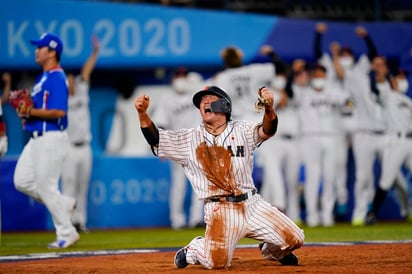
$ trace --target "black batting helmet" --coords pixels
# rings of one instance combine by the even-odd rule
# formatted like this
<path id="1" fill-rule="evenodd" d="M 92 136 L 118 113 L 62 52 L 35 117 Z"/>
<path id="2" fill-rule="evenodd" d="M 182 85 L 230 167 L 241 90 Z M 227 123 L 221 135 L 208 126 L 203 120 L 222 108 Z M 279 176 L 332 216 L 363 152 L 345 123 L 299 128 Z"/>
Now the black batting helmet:
<path id="1" fill-rule="evenodd" d="M 218 112 L 225 113 L 229 121 L 232 109 L 232 104 L 230 96 L 222 89 L 216 86 L 207 86 L 202 90 L 197 92 L 193 97 L 193 104 L 198 108 L 200 108 L 200 102 L 202 97 L 206 95 L 215 95 L 222 99 L 219 99 L 218 101 L 211 103 L 211 108 L 212 112 Z"/>

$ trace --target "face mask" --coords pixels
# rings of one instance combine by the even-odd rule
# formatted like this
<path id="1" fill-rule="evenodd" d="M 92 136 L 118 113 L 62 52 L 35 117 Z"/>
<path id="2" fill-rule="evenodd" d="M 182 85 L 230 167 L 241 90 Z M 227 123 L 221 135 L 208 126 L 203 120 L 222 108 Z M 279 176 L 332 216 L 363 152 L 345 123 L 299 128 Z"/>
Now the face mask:
<path id="1" fill-rule="evenodd" d="M 283 90 L 285 88 L 286 84 L 286 78 L 282 76 L 276 76 L 273 80 L 272 78 L 272 83 L 271 83 L 274 89 L 280 91 L 278 90 Z"/>
<path id="2" fill-rule="evenodd" d="M 339 61 L 342 66 L 344 69 L 348 69 L 348 68 L 352 67 L 352 66 L 354 62 L 353 58 L 348 56 L 344 56 L 346 57 L 340 57 Z"/>
<path id="3" fill-rule="evenodd" d="M 173 80 L 172 85 L 173 88 L 176 92 L 181 93 L 186 93 L 188 88 L 187 86 L 188 86 L 186 78 L 177 78 Z"/>
<path id="4" fill-rule="evenodd" d="M 313 88 L 320 90 L 324 88 L 326 83 L 326 80 L 323 78 L 314 78 L 311 80 L 311 84 Z"/>
<path id="5" fill-rule="evenodd" d="M 407 80 L 405 79 L 401 79 L 403 80 L 398 80 L 397 85 L 398 92 L 399 91 L 403 93 L 406 93 L 407 89 L 408 91 L 409 85 L 409 84 Z"/>

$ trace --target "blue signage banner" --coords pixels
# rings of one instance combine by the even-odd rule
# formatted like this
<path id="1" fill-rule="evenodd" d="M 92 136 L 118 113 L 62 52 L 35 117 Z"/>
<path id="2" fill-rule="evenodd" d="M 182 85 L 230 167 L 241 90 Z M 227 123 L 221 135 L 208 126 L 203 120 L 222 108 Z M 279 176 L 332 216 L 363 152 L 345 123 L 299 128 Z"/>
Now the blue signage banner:
<path id="1" fill-rule="evenodd" d="M 153 157 L 144 158 L 112 157 L 107 156 L 105 157 L 95 157 L 94 162 L 93 173 L 89 188 L 88 211 L 89 216 L 88 220 L 88 224 L 91 228 L 96 227 L 112 228 L 117 227 L 161 227 L 170 225 L 169 216 L 169 201 L 170 175 L 169 162 Z"/>
<path id="2" fill-rule="evenodd" d="M 91 38 L 92 34 L 96 34 L 100 41 L 100 49 L 98 67 L 137 67 L 198 64 L 211 65 L 221 64 L 219 53 L 227 45 L 237 45 L 244 50 L 246 59 L 251 59 L 257 52 L 261 43 L 271 30 L 276 21 L 276 17 L 248 15 L 180 8 L 164 7 L 160 5 L 75 1 L 37 0 L 4 0 L 0 12 L 0 67 L 15 68 L 30 67 L 35 66 L 34 57 L 34 49 L 30 43 L 30 39 L 37 39 L 43 32 L 53 32 L 60 36 L 64 44 L 62 63 L 66 68 L 72 66 L 80 66 L 92 51 Z"/>
<path id="3" fill-rule="evenodd" d="M 153 157 L 132 158 L 124 157 L 96 156 L 94 160 L 94 164 L 89 188 L 88 201 L 88 227 L 93 228 L 115 228 L 138 227 L 170 227 L 169 211 L 170 169 L 169 162 Z M 54 230 L 51 217 L 44 205 L 37 202 L 16 190 L 13 183 L 13 176 L 18 157 L 5 157 L 0 160 L 0 177 L 1 227 L 3 231 Z"/>

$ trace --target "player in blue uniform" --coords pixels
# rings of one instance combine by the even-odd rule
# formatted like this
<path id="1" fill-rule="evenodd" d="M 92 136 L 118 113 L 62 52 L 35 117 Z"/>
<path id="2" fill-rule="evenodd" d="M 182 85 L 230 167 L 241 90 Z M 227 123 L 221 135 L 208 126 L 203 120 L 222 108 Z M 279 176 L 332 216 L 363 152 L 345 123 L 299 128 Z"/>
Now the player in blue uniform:
<path id="1" fill-rule="evenodd" d="M 48 245 L 48 248 L 66 248 L 74 243 L 79 239 L 79 235 L 71 222 L 71 215 L 75 206 L 75 199 L 62 195 L 58 187 L 58 182 L 61 174 L 69 143 L 66 131 L 67 124 L 68 96 L 68 86 L 66 76 L 60 65 L 60 58 L 63 48 L 63 44 L 59 37 L 50 33 L 45 33 L 37 40 L 31 40 L 32 45 L 36 46 L 35 55 L 35 61 L 42 67 L 43 72 L 37 79 L 31 93 L 33 107 L 24 112 L 17 110 L 18 114 L 23 120 L 23 127 L 32 136 L 21 153 L 16 166 L 14 177 L 15 188 L 38 201 L 44 203 L 51 215 L 56 231 L 57 239 Z"/>

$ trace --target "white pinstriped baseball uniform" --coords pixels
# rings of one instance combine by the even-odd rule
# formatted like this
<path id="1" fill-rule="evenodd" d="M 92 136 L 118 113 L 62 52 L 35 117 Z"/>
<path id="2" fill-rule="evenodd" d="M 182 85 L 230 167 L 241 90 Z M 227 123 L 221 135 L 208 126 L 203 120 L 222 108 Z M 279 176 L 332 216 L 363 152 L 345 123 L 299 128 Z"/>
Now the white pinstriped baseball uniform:
<path id="1" fill-rule="evenodd" d="M 229 121 L 225 130 L 216 137 L 207 132 L 203 125 L 193 129 L 169 130 L 159 130 L 160 139 L 158 147 L 155 151 L 159 157 L 168 158 L 178 162 L 184 167 L 185 173 L 199 197 L 205 199 L 205 221 L 207 225 L 205 238 L 197 238 L 192 241 L 187 248 L 186 261 L 191 264 L 200 264 L 209 269 L 216 267 L 229 267 L 233 256 L 236 245 L 241 238 L 247 237 L 266 242 L 271 247 L 265 249 L 267 253 L 262 253 L 265 258 L 271 259 L 281 259 L 286 255 L 303 244 L 304 236 L 303 232 L 295 223 L 276 208 L 263 200 L 259 194 L 254 194 L 255 188 L 252 177 L 253 161 L 253 152 L 262 141 L 258 139 L 258 123 L 242 121 Z M 241 202 L 228 202 L 224 201 L 214 202 L 208 200 L 215 196 L 230 194 L 223 189 L 219 189 L 211 182 L 207 178 L 202 171 L 202 167 L 196 157 L 196 150 L 203 141 L 209 146 L 222 146 L 227 149 L 232 156 L 231 161 L 233 168 L 233 174 L 237 189 L 244 193 L 248 193 L 248 199 Z"/>
<path id="2" fill-rule="evenodd" d="M 89 94 L 89 82 L 84 80 L 79 75 L 74 78 L 74 94 L 69 96 L 68 125 L 67 132 L 69 137 L 70 143 L 62 174 L 62 190 L 65 195 L 72 197 L 76 199 L 76 207 L 73 213 L 72 220 L 73 224 L 79 225 L 85 228 L 87 221 L 87 197 L 92 166 L 93 157 L 90 143 L 92 138 L 90 125 Z"/>
<path id="3" fill-rule="evenodd" d="M 355 161 L 355 168 L 356 174 L 354 190 L 354 209 L 352 215 L 352 224 L 356 225 L 363 224 L 365 218 L 368 210 L 368 204 L 372 201 L 374 193 L 374 182 L 373 167 L 376 157 L 382 155 L 386 140 L 385 132 L 386 128 L 383 117 L 382 106 L 378 103 L 377 95 L 371 92 L 370 81 L 368 75 L 350 72 L 345 72 L 345 86 L 350 92 L 354 99 L 354 116 L 356 120 L 355 127 L 353 134 L 353 150 Z M 386 83 L 386 84 L 389 89 L 389 83 Z"/>
<path id="4" fill-rule="evenodd" d="M 348 191 L 346 183 L 347 181 L 347 170 L 348 152 L 349 146 L 348 139 L 352 139 L 352 134 L 355 128 L 356 118 L 353 114 L 353 110 L 349 113 L 345 112 L 341 112 L 341 115 L 337 116 L 337 123 L 339 123 L 341 131 L 339 135 L 340 146 L 337 146 L 336 153 L 338 159 L 337 164 L 336 176 L 337 196 L 337 205 L 346 205 L 348 200 Z M 346 72 L 345 75 L 349 73 L 361 75 L 367 75 L 370 69 L 370 62 L 366 54 L 362 54 L 357 61 L 350 67 L 343 67 Z M 327 69 L 327 78 L 337 85 L 342 85 L 345 90 L 345 81 L 338 79 L 333 62 L 329 54 L 324 53 L 319 61 Z"/>
<path id="5" fill-rule="evenodd" d="M 410 172 L 412 172 L 412 100 L 406 95 L 399 92 L 388 90 L 380 90 L 380 94 L 379 96 L 382 102 L 385 120 L 388 132 L 388 141 L 383 153 L 382 166 L 382 174 L 379 183 L 380 188 L 384 190 L 389 190 L 392 186 L 403 164 L 406 165 Z"/>
<path id="6" fill-rule="evenodd" d="M 304 191 L 307 213 L 306 222 L 308 226 L 317 226 L 321 224 L 325 226 L 330 226 L 334 224 L 333 211 L 336 199 L 335 188 L 336 169 L 337 157 L 335 149 L 339 144 L 339 135 L 341 131 L 338 124 L 339 108 L 347 101 L 348 95 L 344 90 L 328 81 L 326 85 L 321 92 L 315 91 L 312 87 L 300 88 L 295 87 L 294 92 L 298 105 L 298 112 L 302 135 L 301 140 L 301 148 L 302 158 L 305 168 L 305 182 Z M 321 209 L 318 208 L 319 189 L 321 179 L 323 179 L 321 199 Z"/>

